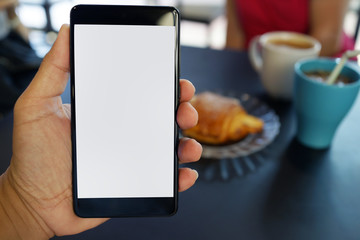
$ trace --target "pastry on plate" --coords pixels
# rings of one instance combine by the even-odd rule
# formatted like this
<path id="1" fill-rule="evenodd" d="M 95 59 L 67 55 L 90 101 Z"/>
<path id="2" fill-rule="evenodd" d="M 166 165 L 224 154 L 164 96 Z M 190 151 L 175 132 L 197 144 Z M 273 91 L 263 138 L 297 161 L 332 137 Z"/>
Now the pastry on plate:
<path id="1" fill-rule="evenodd" d="M 200 94 L 195 95 L 191 102 L 191 103 L 198 112 L 199 118 L 198 124 L 194 127 L 183 131 L 184 135 L 195 139 L 202 143 L 216 145 L 226 144 L 238 141 L 250 134 L 258 133 L 262 131 L 264 123 L 261 119 L 248 114 L 242 106 L 238 99 L 224 96 L 210 92 L 205 92 Z"/>

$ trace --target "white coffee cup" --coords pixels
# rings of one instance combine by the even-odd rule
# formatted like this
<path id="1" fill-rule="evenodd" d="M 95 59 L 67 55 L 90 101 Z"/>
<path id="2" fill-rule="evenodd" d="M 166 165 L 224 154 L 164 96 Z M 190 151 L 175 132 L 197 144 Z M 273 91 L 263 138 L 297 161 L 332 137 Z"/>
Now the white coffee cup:
<path id="1" fill-rule="evenodd" d="M 318 56 L 322 45 L 314 38 L 307 35 L 293 32 L 280 31 L 278 32 L 269 32 L 262 35 L 258 36 L 251 40 L 250 44 L 249 53 L 250 60 L 254 68 L 260 75 L 262 83 L 265 89 L 271 97 L 291 100 L 293 93 L 294 64 L 301 59 L 314 57 Z"/>

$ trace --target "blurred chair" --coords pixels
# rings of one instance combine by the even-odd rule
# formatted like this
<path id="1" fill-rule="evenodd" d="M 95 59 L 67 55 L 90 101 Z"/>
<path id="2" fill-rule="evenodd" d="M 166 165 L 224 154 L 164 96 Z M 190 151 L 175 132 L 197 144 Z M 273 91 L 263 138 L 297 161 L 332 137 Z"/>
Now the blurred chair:
<path id="1" fill-rule="evenodd" d="M 180 12 L 181 20 L 189 21 L 204 24 L 206 25 L 206 44 L 208 48 L 211 43 L 211 25 L 213 21 L 219 17 L 224 15 L 225 7 L 225 0 L 201 0 L 203 1 L 197 0 L 176 0 L 175 5 Z"/>
<path id="2" fill-rule="evenodd" d="M 224 11 L 225 1 L 212 1 L 210 0 L 206 2 L 206 1 L 201 2 L 191 1 L 178 0 L 176 4 L 176 6 L 179 10 L 181 14 L 181 19 L 184 20 L 193 21 L 203 23 L 208 25 L 214 20 L 218 17 L 224 14 Z"/>
<path id="3" fill-rule="evenodd" d="M 25 14 L 29 17 L 25 20 L 34 20 L 32 21 L 24 21 L 24 24 L 31 29 L 38 30 L 42 31 L 46 33 L 51 32 L 58 32 L 58 27 L 54 25 L 52 14 L 52 8 L 56 5 L 66 2 L 73 2 L 70 0 L 19 0 L 20 13 L 24 13 L 23 15 L 28 12 L 36 12 L 38 14 L 35 18 L 34 14 Z M 32 17 L 29 19 L 30 15 Z M 32 24 L 28 22 L 33 22 Z"/>
<path id="4" fill-rule="evenodd" d="M 357 23 L 355 29 L 354 38 L 356 42 L 358 39 L 359 32 L 360 28 L 360 6 L 357 10 Z"/>
<path id="5" fill-rule="evenodd" d="M 44 14 L 43 16 L 45 17 L 44 25 L 40 24 L 37 26 L 30 26 L 35 29 L 45 31 L 43 32 L 48 32 L 53 31 L 53 28 L 51 22 L 50 9 L 51 5 L 55 2 L 52 0 L 19 0 L 20 7 L 29 7 L 38 8 L 40 12 L 42 9 Z M 40 18 L 41 18 L 41 16 L 37 16 Z"/>
<path id="6" fill-rule="evenodd" d="M 49 50 L 51 46 L 57 37 L 57 33 L 63 23 L 68 23 L 69 19 L 69 13 L 71 8 L 74 3 L 74 0 L 19 0 L 19 5 L 17 8 L 17 12 L 19 17 L 21 21 L 30 31 L 29 39 L 32 46 L 36 51 L 39 56 L 44 56 Z"/>
<path id="7" fill-rule="evenodd" d="M 345 17 L 345 26 L 350 36 L 353 36 L 355 43 L 360 41 L 359 40 L 360 28 L 360 1 L 358 0 L 349 0 L 349 4 L 348 9 L 346 15 L 348 20 L 347 21 Z"/>

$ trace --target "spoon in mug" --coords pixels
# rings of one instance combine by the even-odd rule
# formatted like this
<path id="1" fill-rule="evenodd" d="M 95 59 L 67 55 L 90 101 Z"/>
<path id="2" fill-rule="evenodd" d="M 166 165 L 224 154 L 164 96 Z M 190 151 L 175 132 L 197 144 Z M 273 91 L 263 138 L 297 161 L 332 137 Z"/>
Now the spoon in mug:
<path id="1" fill-rule="evenodd" d="M 337 65 L 334 69 L 329 76 L 326 81 L 326 83 L 330 85 L 334 83 L 339 75 L 344 66 L 348 59 L 354 57 L 358 55 L 360 55 L 360 50 L 347 50 L 342 56 L 339 63 Z"/>

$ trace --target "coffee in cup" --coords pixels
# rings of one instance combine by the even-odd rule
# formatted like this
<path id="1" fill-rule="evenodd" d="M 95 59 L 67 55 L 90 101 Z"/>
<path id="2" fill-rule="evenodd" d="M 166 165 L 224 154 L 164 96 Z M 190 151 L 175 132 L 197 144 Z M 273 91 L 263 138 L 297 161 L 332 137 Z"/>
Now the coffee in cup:
<path id="1" fill-rule="evenodd" d="M 276 45 L 276 46 L 292 48 L 299 49 L 307 49 L 315 47 L 313 46 L 315 45 L 311 42 L 302 40 L 303 39 L 293 38 L 286 39 L 278 38 L 268 39 L 268 44 Z"/>
<path id="2" fill-rule="evenodd" d="M 314 57 L 318 56 L 322 45 L 313 37 L 303 34 L 292 32 L 280 31 L 282 32 L 269 32 L 254 38 L 250 44 L 249 55 L 252 65 L 259 74 L 263 85 L 268 94 L 272 97 L 291 100 L 293 95 L 293 84 L 294 64 L 301 59 Z"/>
<path id="3" fill-rule="evenodd" d="M 331 72 L 320 70 L 312 70 L 314 71 L 304 72 L 307 77 L 315 81 L 323 83 L 326 83 L 327 80 L 331 73 Z M 347 76 L 343 75 L 340 74 L 336 79 L 334 83 L 334 85 L 343 86 L 341 85 L 349 84 L 354 82 L 355 81 Z"/>
<path id="4" fill-rule="evenodd" d="M 326 79 L 328 74 L 334 69 L 337 64 L 336 59 L 326 58 L 316 58 L 298 61 L 295 65 L 294 101 L 297 123 L 297 130 L 296 137 L 300 143 L 306 146 L 317 149 L 326 148 L 330 146 L 336 131 L 338 127 L 352 106 L 358 94 L 360 86 L 360 68 L 354 64 L 347 63 L 343 68 L 338 79 L 339 83 L 330 85 L 323 81 L 322 77 Z M 308 73 L 318 73 L 327 74 L 318 79 Z M 339 81 L 347 81 L 341 83 Z"/>

